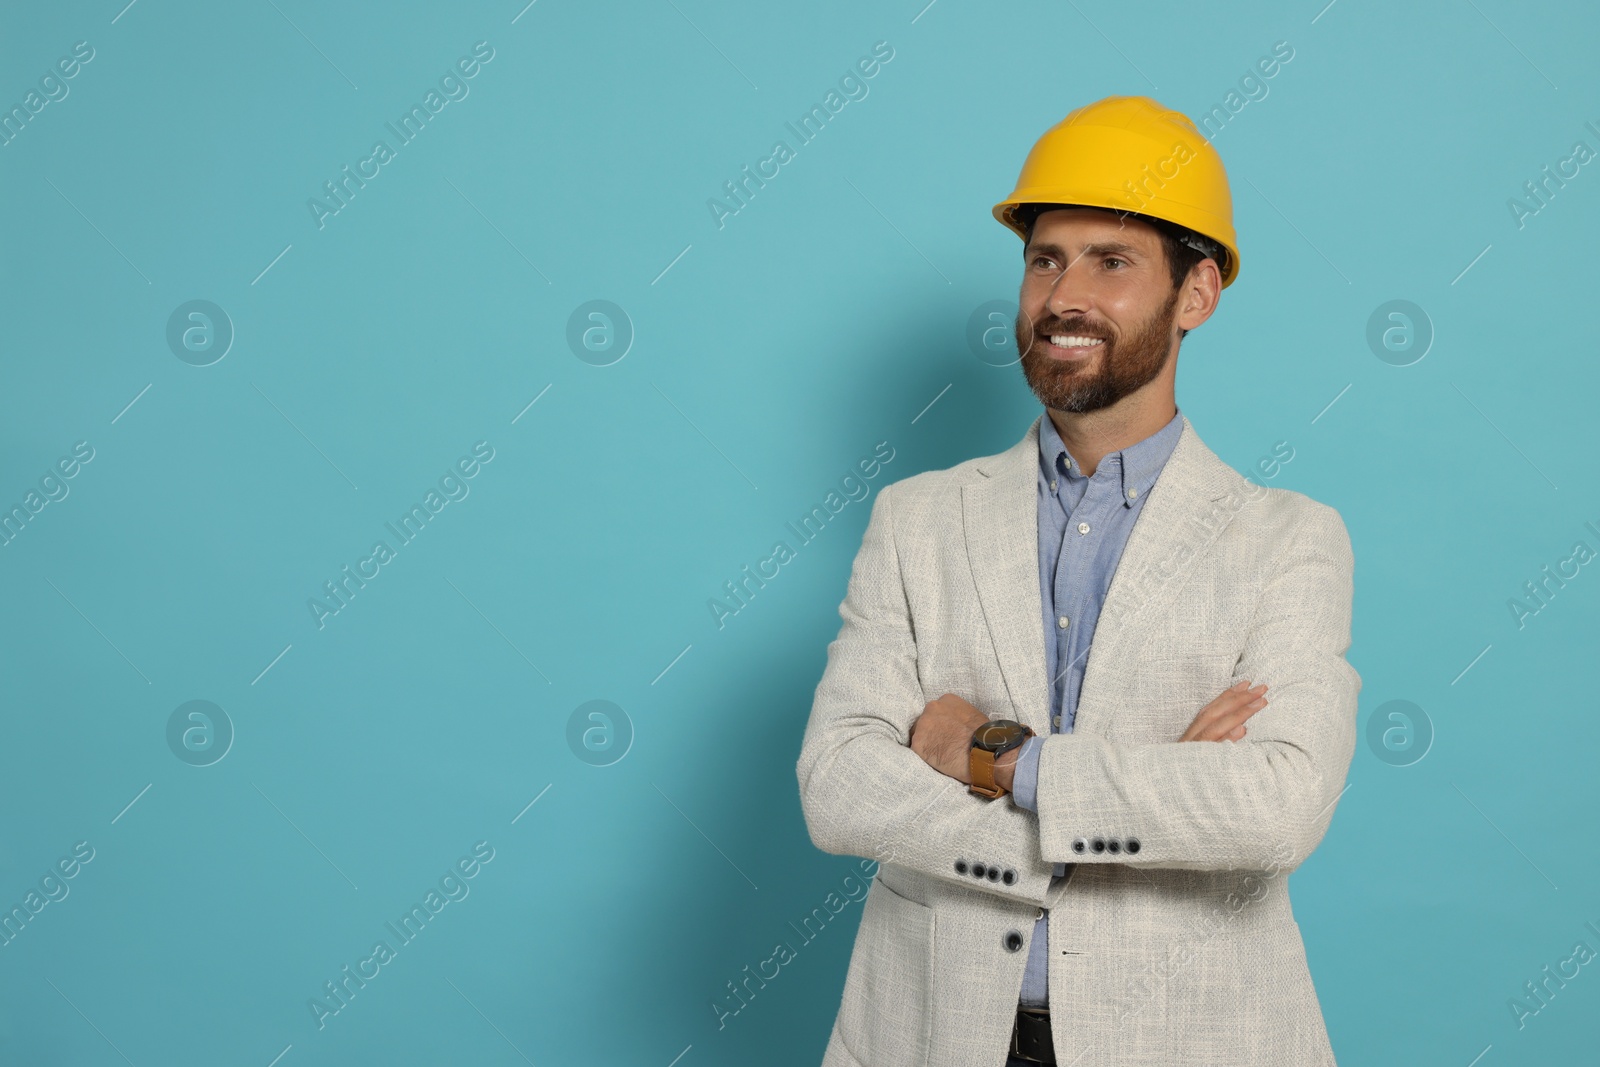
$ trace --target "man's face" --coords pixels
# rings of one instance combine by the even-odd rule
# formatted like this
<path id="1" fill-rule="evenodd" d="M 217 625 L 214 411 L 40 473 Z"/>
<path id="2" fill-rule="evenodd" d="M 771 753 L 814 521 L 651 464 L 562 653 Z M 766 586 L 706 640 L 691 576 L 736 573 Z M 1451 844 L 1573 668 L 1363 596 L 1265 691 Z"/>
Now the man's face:
<path id="1" fill-rule="evenodd" d="M 1024 252 L 1025 264 L 1015 333 L 1023 371 L 1031 390 L 1049 409 L 1085 413 L 1111 406 L 1158 377 L 1166 366 L 1176 338 L 1175 310 L 1181 290 L 1173 290 L 1160 234 L 1150 225 L 1093 208 L 1050 209 L 1039 216 Z"/>

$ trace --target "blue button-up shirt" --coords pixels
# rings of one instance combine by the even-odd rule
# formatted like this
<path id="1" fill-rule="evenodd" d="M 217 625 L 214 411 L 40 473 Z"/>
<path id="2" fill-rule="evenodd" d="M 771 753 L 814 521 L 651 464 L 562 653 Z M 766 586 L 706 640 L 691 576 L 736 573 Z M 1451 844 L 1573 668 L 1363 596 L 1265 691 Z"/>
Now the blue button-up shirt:
<path id="1" fill-rule="evenodd" d="M 1052 733 L 1072 731 L 1086 661 L 1104 598 L 1130 533 L 1148 495 L 1181 434 L 1182 418 L 1179 412 L 1157 433 L 1101 458 L 1092 477 L 1084 477 L 1078 462 L 1068 453 L 1047 411 L 1041 419 L 1039 436 L 1038 541 L 1042 611 Z M 1020 997 L 1022 1006 L 1042 1007 L 1048 1004 L 1047 965 L 1048 956 L 1047 915 L 1037 918 Z M 1014 773 L 1013 803 L 1036 812 L 1038 760 L 1043 737 L 1033 737 L 1023 745 Z M 1056 863 L 1053 874 L 1058 878 L 1066 873 L 1066 863 Z"/>

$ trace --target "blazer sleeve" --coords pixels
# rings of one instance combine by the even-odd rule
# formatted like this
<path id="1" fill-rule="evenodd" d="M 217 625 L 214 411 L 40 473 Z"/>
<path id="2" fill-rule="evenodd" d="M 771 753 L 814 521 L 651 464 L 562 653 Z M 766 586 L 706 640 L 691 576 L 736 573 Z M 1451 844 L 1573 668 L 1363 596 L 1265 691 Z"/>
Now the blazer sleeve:
<path id="1" fill-rule="evenodd" d="M 1199 869 L 1271 869 L 1292 872 L 1320 843 L 1342 791 L 1355 745 L 1359 676 L 1344 656 L 1351 643 L 1353 557 L 1345 524 L 1333 508 L 1314 502 L 1263 579 L 1236 676 L 1268 684 L 1268 705 L 1248 720 L 1241 741 L 1122 744 L 1075 733 L 1052 735 L 1041 743 L 1037 775 L 1037 811 L 1043 855 L 1053 861 Z"/>
<path id="2" fill-rule="evenodd" d="M 825 852 L 871 858 L 1004 897 L 1042 905 L 1053 867 L 1041 857 L 1036 817 L 1001 798 L 992 800 L 971 795 L 960 781 L 936 771 L 909 747 L 910 727 L 927 705 L 918 674 L 916 644 L 893 531 L 893 483 L 879 489 L 839 612 L 843 625 L 827 650 L 827 662 L 815 695 L 797 766 L 801 805 L 812 842 Z"/>

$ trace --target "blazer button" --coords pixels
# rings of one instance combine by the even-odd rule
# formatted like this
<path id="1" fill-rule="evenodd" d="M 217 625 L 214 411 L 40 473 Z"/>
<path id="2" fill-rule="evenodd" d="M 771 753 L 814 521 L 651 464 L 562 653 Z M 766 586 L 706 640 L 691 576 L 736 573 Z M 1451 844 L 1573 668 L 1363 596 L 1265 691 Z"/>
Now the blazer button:
<path id="1" fill-rule="evenodd" d="M 1137 853 L 1140 849 L 1140 843 L 1138 839 L 1131 837 L 1127 839 L 1125 847 L 1127 852 L 1131 854 Z"/>
<path id="2" fill-rule="evenodd" d="M 981 863 L 973 863 L 971 866 L 971 872 L 973 876 L 980 879 L 985 877 L 986 871 L 985 865 Z"/>
<path id="3" fill-rule="evenodd" d="M 1008 951 L 1013 952 L 1020 950 L 1024 943 L 1024 939 L 1018 931 L 1008 931 L 1003 940 L 1003 944 Z"/>
<path id="4" fill-rule="evenodd" d="M 1087 850 L 1088 846 L 1087 838 L 1079 837 L 1072 842 L 1072 849 L 1074 853 L 1081 854 Z"/>
<path id="5" fill-rule="evenodd" d="M 986 875 L 989 881 L 994 882 L 999 880 L 1000 874 L 999 868 L 991 865 L 987 868 Z"/>
<path id="6" fill-rule="evenodd" d="M 1107 842 L 1107 849 L 1110 853 L 1115 854 L 1120 853 L 1122 846 L 1121 839 L 1113 838 Z"/>
<path id="7" fill-rule="evenodd" d="M 1006 885 L 1011 885 L 1016 882 L 1017 876 L 1014 869 L 1007 868 L 1002 874 L 1002 880 Z"/>
<path id="8" fill-rule="evenodd" d="M 957 873 L 962 874 L 966 874 L 968 869 L 968 863 L 963 859 L 957 859 L 954 864 L 954 867 Z"/>
<path id="9" fill-rule="evenodd" d="M 1091 843 L 1091 850 L 1097 854 L 1103 853 L 1106 849 L 1106 841 L 1102 838 L 1096 836 Z"/>

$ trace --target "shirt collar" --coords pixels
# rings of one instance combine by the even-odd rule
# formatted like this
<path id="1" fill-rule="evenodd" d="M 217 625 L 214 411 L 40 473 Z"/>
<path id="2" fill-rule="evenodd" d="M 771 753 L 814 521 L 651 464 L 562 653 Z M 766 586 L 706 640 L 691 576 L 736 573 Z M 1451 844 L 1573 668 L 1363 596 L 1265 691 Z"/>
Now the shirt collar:
<path id="1" fill-rule="evenodd" d="M 1182 421 L 1181 409 L 1176 409 L 1173 418 L 1158 431 L 1143 439 L 1103 457 L 1096 473 L 1112 462 L 1120 471 L 1122 503 L 1131 508 L 1139 497 L 1143 497 L 1154 483 L 1181 435 Z M 1071 457 L 1046 409 L 1041 417 L 1039 443 L 1041 473 L 1047 485 L 1059 476 L 1083 478 L 1077 459 Z M 1070 459 L 1070 467 L 1063 471 L 1064 461 Z"/>

